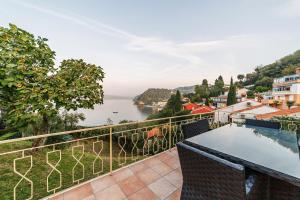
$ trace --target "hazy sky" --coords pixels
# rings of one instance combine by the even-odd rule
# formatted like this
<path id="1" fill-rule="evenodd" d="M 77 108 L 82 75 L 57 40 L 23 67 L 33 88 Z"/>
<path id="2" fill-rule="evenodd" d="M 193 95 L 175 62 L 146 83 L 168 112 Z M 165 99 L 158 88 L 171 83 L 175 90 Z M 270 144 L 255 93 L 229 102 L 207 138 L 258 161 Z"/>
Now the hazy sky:
<path id="1" fill-rule="evenodd" d="M 13 23 L 26 30 L 38 36 L 48 38 L 50 47 L 56 51 L 57 62 L 69 58 L 82 58 L 88 62 L 102 66 L 106 74 L 104 86 L 105 94 L 115 94 L 127 96 L 133 96 L 150 87 L 167 88 L 172 88 L 200 83 L 204 77 L 213 82 L 221 73 L 227 83 L 232 75 L 236 78 L 236 74 L 251 72 L 257 65 L 270 63 L 287 54 L 291 53 L 300 48 L 300 0 L 173 0 L 109 0 L 105 1 L 93 0 L 78 1 L 74 0 L 18 0 L 6 1 L 0 0 L 0 26 L 8 27 L 8 23 Z"/>

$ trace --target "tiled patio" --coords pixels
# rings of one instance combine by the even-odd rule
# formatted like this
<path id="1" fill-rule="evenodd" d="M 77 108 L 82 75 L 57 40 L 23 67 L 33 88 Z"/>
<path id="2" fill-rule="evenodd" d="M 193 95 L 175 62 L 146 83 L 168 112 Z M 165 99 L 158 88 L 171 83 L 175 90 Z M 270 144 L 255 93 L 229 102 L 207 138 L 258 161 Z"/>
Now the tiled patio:
<path id="1" fill-rule="evenodd" d="M 108 175 L 101 177 L 83 185 L 68 191 L 53 198 L 50 200 L 121 200 L 125 199 L 132 200 L 154 200 L 158 199 L 175 200 L 179 199 L 182 182 L 182 176 L 176 147 L 170 151 L 167 151 L 121 169 L 115 172 L 111 175 Z"/>

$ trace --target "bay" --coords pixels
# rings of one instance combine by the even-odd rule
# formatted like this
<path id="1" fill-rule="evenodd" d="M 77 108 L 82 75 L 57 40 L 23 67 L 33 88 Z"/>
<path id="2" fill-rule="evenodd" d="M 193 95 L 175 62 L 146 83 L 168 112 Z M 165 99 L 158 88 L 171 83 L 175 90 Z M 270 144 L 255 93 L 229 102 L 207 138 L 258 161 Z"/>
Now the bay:
<path id="1" fill-rule="evenodd" d="M 134 104 L 133 100 L 128 98 L 104 98 L 104 104 L 99 105 L 95 105 L 94 109 L 78 109 L 77 112 L 80 113 L 84 113 L 86 120 L 79 122 L 79 125 L 86 126 L 94 126 L 103 125 L 108 123 L 108 120 L 114 124 L 118 124 L 122 120 L 140 121 L 144 120 L 152 113 L 152 109 L 148 107 L 140 107 Z"/>

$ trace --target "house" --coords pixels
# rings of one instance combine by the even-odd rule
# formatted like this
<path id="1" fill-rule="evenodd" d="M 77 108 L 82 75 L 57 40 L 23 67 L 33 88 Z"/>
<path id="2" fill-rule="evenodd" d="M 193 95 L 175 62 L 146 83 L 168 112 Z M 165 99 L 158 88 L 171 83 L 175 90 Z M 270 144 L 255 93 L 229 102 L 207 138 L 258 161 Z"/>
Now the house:
<path id="1" fill-rule="evenodd" d="M 249 99 L 244 101 L 243 101 L 230 106 L 225 107 L 217 110 L 215 112 L 215 122 L 228 123 L 230 119 L 230 114 L 236 111 L 248 108 L 254 106 L 263 105 L 259 102 L 255 101 L 251 99 Z"/>
<path id="2" fill-rule="evenodd" d="M 226 107 L 227 103 L 227 95 L 221 95 L 217 97 L 211 97 L 211 99 L 213 103 L 214 106 L 218 108 L 222 108 Z"/>
<path id="3" fill-rule="evenodd" d="M 217 97 L 211 97 L 212 101 L 213 101 L 213 105 L 218 108 L 222 108 L 226 107 L 227 103 L 227 101 L 228 91 L 223 94 L 225 95 L 221 95 Z M 236 92 L 236 94 L 237 102 L 241 102 L 246 100 L 247 93 L 248 89 L 244 88 L 240 89 L 239 88 Z"/>
<path id="4" fill-rule="evenodd" d="M 300 107 L 295 107 L 293 108 L 284 110 L 280 110 L 275 112 L 272 112 L 264 114 L 256 115 L 256 119 L 263 120 L 268 120 L 274 117 L 282 116 L 286 116 L 291 117 L 300 118 Z"/>
<path id="5" fill-rule="evenodd" d="M 195 103 L 185 103 L 187 104 L 183 104 L 183 110 L 190 110 L 191 111 L 201 106 Z"/>
<path id="6" fill-rule="evenodd" d="M 294 101 L 296 105 L 297 104 L 300 104 L 300 68 L 297 68 L 294 75 L 285 76 L 280 78 L 274 79 L 273 86 L 272 94 L 274 98 L 274 100 L 278 101 L 280 104 L 281 108 L 286 108 L 286 102 L 289 101 Z"/>
<path id="7" fill-rule="evenodd" d="M 259 104 L 260 105 L 253 106 L 243 109 L 235 111 L 230 114 L 231 121 L 235 122 L 239 122 L 241 123 L 245 121 L 245 119 L 256 119 L 256 116 L 259 115 L 268 113 L 273 112 L 279 111 L 280 109 L 272 107 L 267 105 Z"/>
<path id="8" fill-rule="evenodd" d="M 195 114 L 200 114 L 212 112 L 214 109 L 208 106 L 203 106 L 199 107 L 191 111 L 193 112 L 190 113 Z"/>

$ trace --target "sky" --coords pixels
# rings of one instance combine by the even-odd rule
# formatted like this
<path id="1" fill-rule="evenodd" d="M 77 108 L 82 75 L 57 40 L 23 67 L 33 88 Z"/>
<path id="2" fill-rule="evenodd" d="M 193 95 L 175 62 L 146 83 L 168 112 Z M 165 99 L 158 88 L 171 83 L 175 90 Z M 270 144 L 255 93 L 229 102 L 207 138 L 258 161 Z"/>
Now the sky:
<path id="1" fill-rule="evenodd" d="M 300 0 L 157 0 L 87 0 L 83 1 L 75 0 L 0 0 L 0 26 L 8 27 L 10 22 L 34 34 L 49 39 L 48 43 L 55 52 L 57 65 L 64 59 L 73 58 L 77 59 L 82 58 L 87 62 L 101 66 L 107 75 L 104 81 L 104 94 L 127 96 L 134 96 L 149 88 L 173 88 L 198 84 L 205 78 L 211 83 L 221 74 L 227 84 L 231 76 L 234 78 L 239 74 L 249 73 L 257 66 L 271 63 L 284 56 L 292 53 L 300 48 Z"/>

